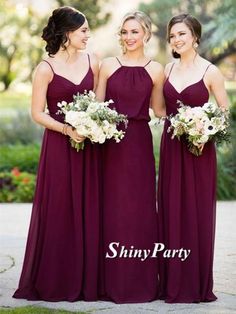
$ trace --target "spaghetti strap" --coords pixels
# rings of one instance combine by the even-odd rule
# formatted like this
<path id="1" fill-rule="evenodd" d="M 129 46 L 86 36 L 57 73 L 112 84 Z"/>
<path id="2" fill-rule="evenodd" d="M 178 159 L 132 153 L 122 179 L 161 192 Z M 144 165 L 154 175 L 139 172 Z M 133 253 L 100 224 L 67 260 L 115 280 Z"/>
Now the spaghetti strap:
<path id="1" fill-rule="evenodd" d="M 211 62 L 207 67 L 203 75 L 202 79 L 203 79 L 208 69 L 212 64 Z"/>
<path id="2" fill-rule="evenodd" d="M 144 65 L 144 69 L 151 61 L 153 60 L 150 60 Z"/>
<path id="3" fill-rule="evenodd" d="M 87 54 L 88 57 L 89 67 L 91 67 L 91 63 L 89 54 Z"/>
<path id="4" fill-rule="evenodd" d="M 118 58 L 117 56 L 116 58 L 119 63 L 121 67 L 122 66 L 123 66 L 119 59 Z"/>
<path id="5" fill-rule="evenodd" d="M 173 61 L 173 63 L 169 72 L 167 79 L 169 79 L 171 73 L 175 63 Z"/>
<path id="6" fill-rule="evenodd" d="M 50 67 L 53 73 L 55 73 L 51 64 L 47 61 L 43 59 L 42 61 L 46 62 L 46 64 L 47 62 Z"/>

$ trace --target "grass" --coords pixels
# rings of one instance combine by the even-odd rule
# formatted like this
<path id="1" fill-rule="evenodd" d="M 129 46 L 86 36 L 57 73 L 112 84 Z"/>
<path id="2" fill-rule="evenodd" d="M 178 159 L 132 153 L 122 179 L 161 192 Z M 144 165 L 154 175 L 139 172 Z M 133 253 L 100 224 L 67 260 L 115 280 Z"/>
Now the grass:
<path id="1" fill-rule="evenodd" d="M 25 306 L 27 307 L 8 308 L 0 308 L 0 313 L 2 314 L 6 313 L 13 314 L 64 314 L 73 313 L 80 314 L 84 314 L 87 312 L 74 312 L 63 310 L 55 309 L 51 309 L 40 307 L 30 306 Z"/>

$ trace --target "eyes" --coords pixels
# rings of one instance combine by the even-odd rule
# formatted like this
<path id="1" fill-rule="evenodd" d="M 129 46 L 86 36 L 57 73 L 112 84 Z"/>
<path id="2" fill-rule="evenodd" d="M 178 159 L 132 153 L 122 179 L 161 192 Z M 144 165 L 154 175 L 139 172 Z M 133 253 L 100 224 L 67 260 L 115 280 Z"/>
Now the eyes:
<path id="1" fill-rule="evenodd" d="M 121 30 L 121 35 L 125 35 L 128 34 L 128 31 L 124 30 Z M 131 34 L 137 34 L 140 33 L 136 30 L 131 30 Z"/>
<path id="2" fill-rule="evenodd" d="M 84 28 L 80 30 L 82 31 L 81 32 L 85 33 L 90 32 L 90 29 L 88 28 Z"/>
<path id="3" fill-rule="evenodd" d="M 177 34 L 180 36 L 182 36 L 186 34 L 186 32 L 181 32 Z M 176 36 L 172 34 L 168 37 L 171 39 L 175 38 Z"/>

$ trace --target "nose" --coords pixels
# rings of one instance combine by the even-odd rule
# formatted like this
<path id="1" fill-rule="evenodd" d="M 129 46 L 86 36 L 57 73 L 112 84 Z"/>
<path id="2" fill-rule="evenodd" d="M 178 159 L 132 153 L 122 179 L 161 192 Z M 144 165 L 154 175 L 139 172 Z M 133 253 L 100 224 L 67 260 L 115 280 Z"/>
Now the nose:
<path id="1" fill-rule="evenodd" d="M 90 38 L 90 31 L 87 31 L 86 33 L 86 37 L 87 39 Z"/>
<path id="2" fill-rule="evenodd" d="M 132 39 L 132 33 L 130 32 L 128 33 L 127 34 L 127 40 Z"/>
<path id="3" fill-rule="evenodd" d="M 174 39 L 175 44 L 176 43 L 180 41 L 180 36 L 178 34 Z"/>

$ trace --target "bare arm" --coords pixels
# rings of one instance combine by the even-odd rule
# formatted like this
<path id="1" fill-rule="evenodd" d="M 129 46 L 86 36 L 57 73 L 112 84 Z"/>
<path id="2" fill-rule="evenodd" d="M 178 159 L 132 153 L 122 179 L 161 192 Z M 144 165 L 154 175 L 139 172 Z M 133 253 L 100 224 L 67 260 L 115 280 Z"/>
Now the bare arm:
<path id="1" fill-rule="evenodd" d="M 94 88 L 93 88 L 95 91 L 98 83 L 99 65 L 99 61 L 98 57 L 94 54 L 91 54 L 90 57 L 91 62 L 91 66 L 94 76 Z"/>
<path id="2" fill-rule="evenodd" d="M 33 80 L 32 93 L 31 114 L 34 121 L 48 129 L 56 131 L 62 133 L 64 125 L 63 123 L 57 121 L 45 113 L 46 97 L 48 86 L 53 77 L 53 73 L 48 64 L 41 62 L 36 69 Z M 78 142 L 83 140 L 84 138 L 79 136 L 76 131 L 72 131 L 72 127 L 67 127 L 67 134 L 73 139 Z"/>
<path id="3" fill-rule="evenodd" d="M 99 101 L 104 101 L 105 99 L 106 90 L 107 80 L 109 76 L 108 65 L 106 61 L 107 60 L 104 60 L 101 65 L 100 69 L 99 74 L 98 84 L 96 90 L 96 96 Z"/>
<path id="4" fill-rule="evenodd" d="M 154 83 L 152 92 L 150 105 L 153 110 L 156 117 L 165 117 L 166 115 L 166 110 L 165 103 L 163 95 L 163 86 L 165 79 L 163 68 L 160 64 L 156 63 L 154 68 L 153 66 L 153 83 Z"/>
<path id="5" fill-rule="evenodd" d="M 228 105 L 229 103 L 226 91 L 224 84 L 224 78 L 219 69 L 215 66 L 211 66 L 207 72 L 206 78 L 209 83 L 209 86 L 212 93 L 219 107 L 221 107 L 222 110 L 226 110 L 228 109 Z"/>

